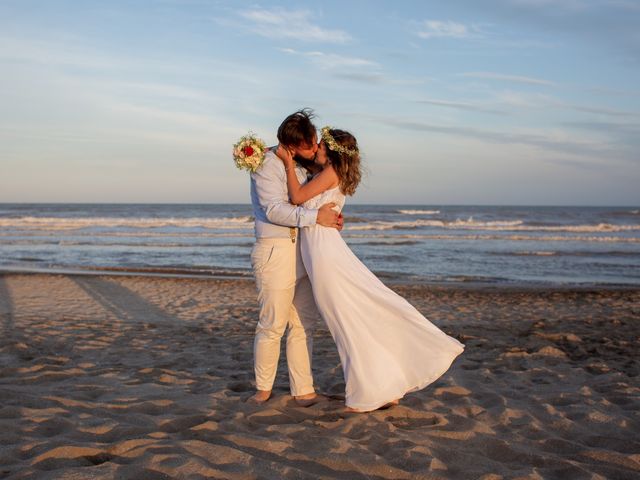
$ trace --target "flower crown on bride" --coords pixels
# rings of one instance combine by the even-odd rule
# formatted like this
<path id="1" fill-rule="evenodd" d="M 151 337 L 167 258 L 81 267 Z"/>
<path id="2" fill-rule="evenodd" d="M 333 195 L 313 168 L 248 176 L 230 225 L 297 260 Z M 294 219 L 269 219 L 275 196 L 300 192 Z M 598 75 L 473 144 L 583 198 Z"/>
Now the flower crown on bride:
<path id="1" fill-rule="evenodd" d="M 357 147 L 352 149 L 338 144 L 331 134 L 332 127 L 328 126 L 324 126 L 322 130 L 321 136 L 325 143 L 328 148 L 333 151 L 350 156 L 354 156 L 359 153 Z"/>

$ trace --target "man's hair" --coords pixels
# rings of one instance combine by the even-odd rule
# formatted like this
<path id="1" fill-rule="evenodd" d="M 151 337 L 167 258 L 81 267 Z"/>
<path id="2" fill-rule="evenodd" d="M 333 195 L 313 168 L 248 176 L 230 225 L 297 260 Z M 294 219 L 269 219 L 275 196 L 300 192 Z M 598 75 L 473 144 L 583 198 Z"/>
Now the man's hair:
<path id="1" fill-rule="evenodd" d="M 296 147 L 301 145 L 310 146 L 314 141 L 314 136 L 317 136 L 316 129 L 311 120 L 315 116 L 312 109 L 308 108 L 304 108 L 286 117 L 279 127 L 277 133 L 278 142 L 283 145 Z"/>

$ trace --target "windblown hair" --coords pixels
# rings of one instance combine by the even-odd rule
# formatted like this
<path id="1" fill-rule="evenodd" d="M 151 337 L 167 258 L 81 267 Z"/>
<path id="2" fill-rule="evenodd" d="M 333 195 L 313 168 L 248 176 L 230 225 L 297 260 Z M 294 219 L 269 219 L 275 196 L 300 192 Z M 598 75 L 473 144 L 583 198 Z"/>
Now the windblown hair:
<path id="1" fill-rule="evenodd" d="M 343 130 L 337 129 L 330 129 L 329 133 L 338 144 L 356 152 L 355 154 L 340 153 L 330 149 L 325 143 L 327 156 L 339 179 L 339 183 L 340 189 L 344 195 L 353 195 L 361 180 L 361 175 L 360 156 L 358 148 L 357 141 L 353 135 Z"/>
<path id="2" fill-rule="evenodd" d="M 312 109 L 305 108 L 286 117 L 279 127 L 277 133 L 278 140 L 282 145 L 289 146 L 299 146 L 303 145 L 308 146 L 314 143 L 315 136 L 317 135 L 315 126 L 311 121 L 315 116 Z"/>

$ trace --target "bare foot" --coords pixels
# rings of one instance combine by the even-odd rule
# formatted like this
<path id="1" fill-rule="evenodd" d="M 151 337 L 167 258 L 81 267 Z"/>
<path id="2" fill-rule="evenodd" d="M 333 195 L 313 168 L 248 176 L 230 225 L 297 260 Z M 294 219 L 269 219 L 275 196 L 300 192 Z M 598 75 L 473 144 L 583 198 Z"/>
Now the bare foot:
<path id="1" fill-rule="evenodd" d="M 270 398 L 271 394 L 271 390 L 266 391 L 260 390 L 258 390 L 253 396 L 248 399 L 248 402 L 252 403 L 256 403 L 260 404 L 264 403 Z"/>
<path id="2" fill-rule="evenodd" d="M 390 408 L 399 404 L 399 399 L 397 399 L 392 401 L 385 404 L 378 408 L 378 410 L 382 410 Z M 346 406 L 345 411 L 349 413 L 366 413 L 369 411 L 365 411 L 357 409 L 351 407 L 347 407 Z"/>
<path id="3" fill-rule="evenodd" d="M 301 407 L 308 407 L 313 405 L 321 401 L 324 397 L 315 393 L 306 394 L 298 396 L 294 396 L 294 399 L 297 405 Z"/>
<path id="4" fill-rule="evenodd" d="M 345 411 L 348 413 L 368 413 L 365 411 L 356 409 L 349 407 L 345 407 Z"/>
<path id="5" fill-rule="evenodd" d="M 386 409 L 390 408 L 399 404 L 399 399 L 396 399 L 378 408 L 381 409 Z"/>

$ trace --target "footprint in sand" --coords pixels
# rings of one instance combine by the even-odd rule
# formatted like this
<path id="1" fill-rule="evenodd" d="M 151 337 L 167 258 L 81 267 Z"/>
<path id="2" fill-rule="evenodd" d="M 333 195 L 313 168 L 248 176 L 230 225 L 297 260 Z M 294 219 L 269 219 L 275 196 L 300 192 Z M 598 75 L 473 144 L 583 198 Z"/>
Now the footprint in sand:
<path id="1" fill-rule="evenodd" d="M 538 442 L 539 447 L 542 451 L 565 455 L 570 454 L 576 454 L 583 450 L 586 448 L 582 445 L 574 442 L 559 438 L 551 438 L 549 439 L 545 439 Z"/>
<path id="2" fill-rule="evenodd" d="M 52 470 L 60 468 L 68 468 L 71 466 L 95 466 L 107 462 L 114 457 L 103 450 L 97 448 L 70 446 L 58 446 L 36 457 L 30 464 L 41 470 Z"/>
<path id="3" fill-rule="evenodd" d="M 38 436 L 48 437 L 52 437 L 71 430 L 75 429 L 75 424 L 67 419 L 59 417 L 49 419 L 38 424 L 38 425 L 33 431 L 34 434 Z"/>
<path id="4" fill-rule="evenodd" d="M 237 393 L 241 393 L 252 392 L 253 390 L 253 385 L 248 381 L 239 381 L 237 382 L 233 382 L 229 383 L 227 388 L 233 392 Z"/>
<path id="5" fill-rule="evenodd" d="M 243 362 L 250 361 L 252 357 L 252 353 L 248 351 L 238 351 L 233 353 L 232 353 L 231 357 L 234 361 Z"/>
<path id="6" fill-rule="evenodd" d="M 481 406 L 486 409 L 490 409 L 496 407 L 505 407 L 505 398 L 499 395 L 492 393 L 485 393 L 477 393 L 475 396 Z"/>
<path id="7" fill-rule="evenodd" d="M 455 399 L 467 396 L 471 394 L 471 391 L 461 386 L 452 386 L 450 387 L 441 387 L 436 389 L 434 393 L 435 396 L 443 400 Z"/>
<path id="8" fill-rule="evenodd" d="M 427 412 L 419 414 L 413 412 L 410 416 L 400 417 L 389 416 L 384 419 L 398 428 L 404 430 L 412 430 L 439 425 L 440 427 L 445 425 L 449 422 L 441 415 Z"/>
<path id="9" fill-rule="evenodd" d="M 191 415 L 182 417 L 161 422 L 158 426 L 159 431 L 169 433 L 174 433 L 189 430 L 189 429 L 198 425 L 202 425 L 209 418 L 205 415 Z"/>
<path id="10" fill-rule="evenodd" d="M 269 409 L 252 414 L 247 416 L 247 419 L 251 422 L 267 425 L 278 425 L 295 424 L 300 423 L 292 418 L 292 417 L 274 409 Z"/>

